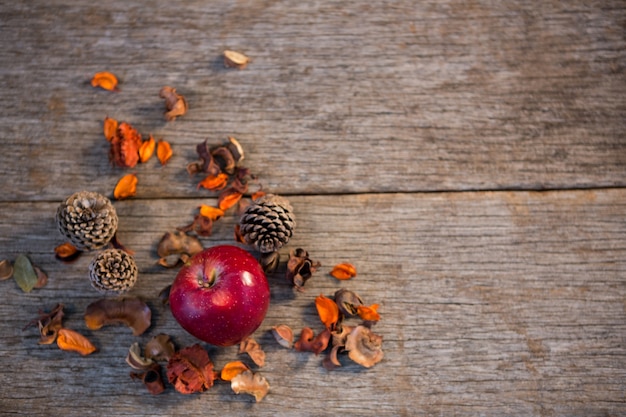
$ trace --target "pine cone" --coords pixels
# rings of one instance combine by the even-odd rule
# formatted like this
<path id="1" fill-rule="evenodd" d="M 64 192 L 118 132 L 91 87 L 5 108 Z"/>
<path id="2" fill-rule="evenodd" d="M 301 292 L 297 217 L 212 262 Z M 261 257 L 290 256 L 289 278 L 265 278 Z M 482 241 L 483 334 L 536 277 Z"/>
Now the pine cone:
<path id="1" fill-rule="evenodd" d="M 59 231 L 75 246 L 81 250 L 92 250 L 104 247 L 113 237 L 117 230 L 118 218 L 115 209 L 108 198 L 98 193 L 85 191 L 81 191 L 70 196 L 59 206 L 56 215 L 56 220 Z"/>
<path id="2" fill-rule="evenodd" d="M 116 249 L 108 249 L 99 253 L 92 261 L 89 266 L 89 276 L 93 287 L 100 292 L 116 292 L 120 293 L 125 292 L 132 288 L 136 282 L 138 274 L 138 270 L 135 262 L 132 256 L 122 250 Z"/>
<path id="3" fill-rule="evenodd" d="M 262 253 L 270 253 L 276 251 L 288 242 L 293 233 L 296 225 L 295 218 L 292 207 L 286 199 L 277 195 L 267 194 L 251 203 L 246 209 L 240 220 L 240 234 L 247 243 L 253 245 Z"/>

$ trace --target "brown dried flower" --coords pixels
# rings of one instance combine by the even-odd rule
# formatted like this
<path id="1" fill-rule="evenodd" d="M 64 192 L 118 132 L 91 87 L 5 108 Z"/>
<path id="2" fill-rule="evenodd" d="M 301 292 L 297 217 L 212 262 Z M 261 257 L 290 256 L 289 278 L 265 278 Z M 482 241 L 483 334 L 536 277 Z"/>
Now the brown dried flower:
<path id="1" fill-rule="evenodd" d="M 261 347 L 255 339 L 248 337 L 241 342 L 239 348 L 239 353 L 247 353 L 256 365 L 260 367 L 264 366 L 265 362 L 265 353 Z"/>
<path id="2" fill-rule="evenodd" d="M 96 330 L 106 325 L 122 323 L 133 329 L 133 335 L 137 336 L 142 334 L 150 327 L 151 321 L 151 311 L 147 304 L 136 297 L 129 297 L 118 299 L 101 299 L 92 303 L 87 306 L 84 316 L 85 322 L 87 327 L 92 330 Z"/>
<path id="3" fill-rule="evenodd" d="M 253 373 L 249 369 L 238 374 L 231 379 L 231 389 L 237 394 L 244 393 L 249 394 L 254 396 L 256 402 L 260 402 L 267 394 L 270 388 L 268 381 L 263 376 L 258 373 Z"/>
<path id="4" fill-rule="evenodd" d="M 213 364 L 206 350 L 199 344 L 194 345 L 184 348 L 172 355 L 167 365 L 167 376 L 170 383 L 172 383 L 177 391 L 184 394 L 188 394 L 205 391 L 212 386 L 216 377 L 213 368 Z"/>
<path id="5" fill-rule="evenodd" d="M 188 107 L 187 103 L 185 99 L 182 95 L 178 94 L 174 88 L 166 86 L 160 90 L 159 95 L 161 98 L 165 99 L 165 103 L 167 110 L 164 114 L 165 119 L 168 121 L 172 121 L 176 119 L 176 117 L 184 115 L 187 111 Z"/>
<path id="6" fill-rule="evenodd" d="M 308 252 L 302 248 L 298 248 L 290 251 L 287 266 L 286 277 L 288 281 L 292 283 L 297 290 L 302 290 L 307 280 L 311 278 L 314 272 L 321 266 L 321 262 L 314 261 L 310 258 Z"/>
<path id="7" fill-rule="evenodd" d="M 347 337 L 346 341 L 345 348 L 349 353 L 349 357 L 355 362 L 367 368 L 371 367 L 382 360 L 384 355 L 382 349 L 382 337 L 373 333 L 368 327 L 361 325 L 355 327 Z"/>

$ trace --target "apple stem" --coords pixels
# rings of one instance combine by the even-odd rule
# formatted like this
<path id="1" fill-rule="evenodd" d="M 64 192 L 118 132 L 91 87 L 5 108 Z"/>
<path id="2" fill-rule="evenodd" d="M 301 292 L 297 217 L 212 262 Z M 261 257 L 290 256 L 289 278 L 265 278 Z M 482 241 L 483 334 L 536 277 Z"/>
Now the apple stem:
<path id="1" fill-rule="evenodd" d="M 214 268 L 210 272 L 209 276 L 204 275 L 199 279 L 198 283 L 201 287 L 208 288 L 212 287 L 214 284 L 217 277 L 217 272 Z"/>

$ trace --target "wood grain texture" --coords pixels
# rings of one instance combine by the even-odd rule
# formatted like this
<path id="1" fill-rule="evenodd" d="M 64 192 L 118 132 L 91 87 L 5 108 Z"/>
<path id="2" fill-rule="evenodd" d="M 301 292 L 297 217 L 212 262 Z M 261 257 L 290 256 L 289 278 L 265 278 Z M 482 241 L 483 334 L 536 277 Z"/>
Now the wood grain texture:
<path id="1" fill-rule="evenodd" d="M 51 249 L 62 240 L 53 227 L 54 203 L 1 203 L 5 219 L 0 225 L 0 245 L 9 257 L 25 252 L 51 275 L 48 287 L 24 295 L 12 281 L 3 282 L 4 301 L 0 306 L 0 356 L 5 366 L 0 374 L 2 410 L 9 415 L 18 411 L 32 415 L 205 415 L 207 408 L 216 415 L 252 412 L 256 415 L 533 415 L 601 416 L 622 414 L 626 409 L 623 396 L 626 383 L 626 295 L 625 276 L 626 190 L 530 193 L 524 192 L 366 195 L 292 198 L 299 226 L 290 247 L 304 247 L 324 265 L 302 293 L 294 293 L 282 276 L 284 267 L 270 277 L 273 301 L 266 320 L 255 336 L 267 351 L 267 365 L 261 369 L 273 388 L 265 400 L 254 406 L 251 397 L 235 396 L 223 382 L 203 395 L 183 396 L 172 391 L 153 398 L 127 376 L 130 370 L 124 361 L 127 349 L 134 340 L 143 343 L 158 332 L 170 333 L 181 347 L 195 342 L 177 326 L 167 309 L 159 305 L 156 294 L 172 279 L 174 272 L 156 267 L 155 247 L 162 233 L 186 222 L 198 202 L 190 200 L 116 202 L 120 217 L 120 238 L 135 251 L 141 277 L 132 292 L 148 300 L 156 316 L 148 333 L 135 339 L 126 327 L 110 327 L 90 332 L 81 320 L 85 306 L 99 296 L 89 285 L 86 270 L 90 255 L 68 265 L 55 260 Z M 374 329 L 384 337 L 385 361 L 367 371 L 343 358 L 344 368 L 328 373 L 321 366 L 322 357 L 287 350 L 277 345 L 269 331 L 271 326 L 285 322 L 297 331 L 306 325 L 321 330 L 312 300 L 321 293 L 331 296 L 342 285 L 359 293 L 367 303 L 381 303 L 382 320 Z M 68 305 L 66 326 L 85 332 L 101 350 L 87 358 L 37 344 L 36 329 L 20 330 L 42 308 L 50 308 L 58 301 Z M 353 281 L 339 282 L 327 274 L 332 264 L 351 260 L 360 273 Z M 220 219 L 214 235 L 205 241 L 206 246 L 230 241 L 234 217 Z M 235 349 L 209 349 L 217 367 L 239 357 Z"/>
<path id="2" fill-rule="evenodd" d="M 173 143 L 175 155 L 170 168 L 161 170 L 161 177 L 143 177 L 142 198 L 161 198 L 165 181 L 168 197 L 190 197 L 196 188 L 184 180 L 183 166 L 193 158 L 193 145 L 207 139 L 216 144 L 232 135 L 240 139 L 248 152 L 248 166 L 262 177 L 267 187 L 282 194 L 309 194 L 369 192 L 610 187 L 625 185 L 626 143 L 623 139 L 626 116 L 626 61 L 624 33 L 625 9 L 622 1 L 512 2 L 482 1 L 399 1 L 377 5 L 360 2 L 241 1 L 235 2 L 168 1 L 146 6 L 141 1 L 109 1 L 106 7 L 75 1 L 4 3 L 0 10 L 0 84 L 5 109 L 0 116 L 3 150 L 0 156 L 1 175 L 13 184 L 12 192 L 0 195 L 1 200 L 55 200 L 82 185 L 108 191 L 121 172 L 109 166 L 100 126 L 105 115 L 130 122 L 146 135 L 151 133 Z M 174 123 L 164 123 L 158 91 L 164 85 L 175 86 L 189 101 L 190 113 Z M 120 93 L 103 92 L 88 86 L 91 75 L 100 70 L 111 70 L 121 78 Z M 220 54 L 227 47 L 247 53 L 254 60 L 245 71 L 224 70 Z"/>

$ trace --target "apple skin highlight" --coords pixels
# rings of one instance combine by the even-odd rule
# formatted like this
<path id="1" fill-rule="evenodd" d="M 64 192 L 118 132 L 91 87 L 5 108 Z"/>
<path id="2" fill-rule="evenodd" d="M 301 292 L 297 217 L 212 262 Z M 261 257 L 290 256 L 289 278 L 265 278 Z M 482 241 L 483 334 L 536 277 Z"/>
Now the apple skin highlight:
<path id="1" fill-rule="evenodd" d="M 179 271 L 170 290 L 169 301 L 172 314 L 181 327 L 196 338 L 216 346 L 231 346 L 239 343 L 252 334 L 262 323 L 270 304 L 270 289 L 265 275 L 257 260 L 245 250 L 231 245 L 220 245 L 205 249 L 195 255 Z"/>

